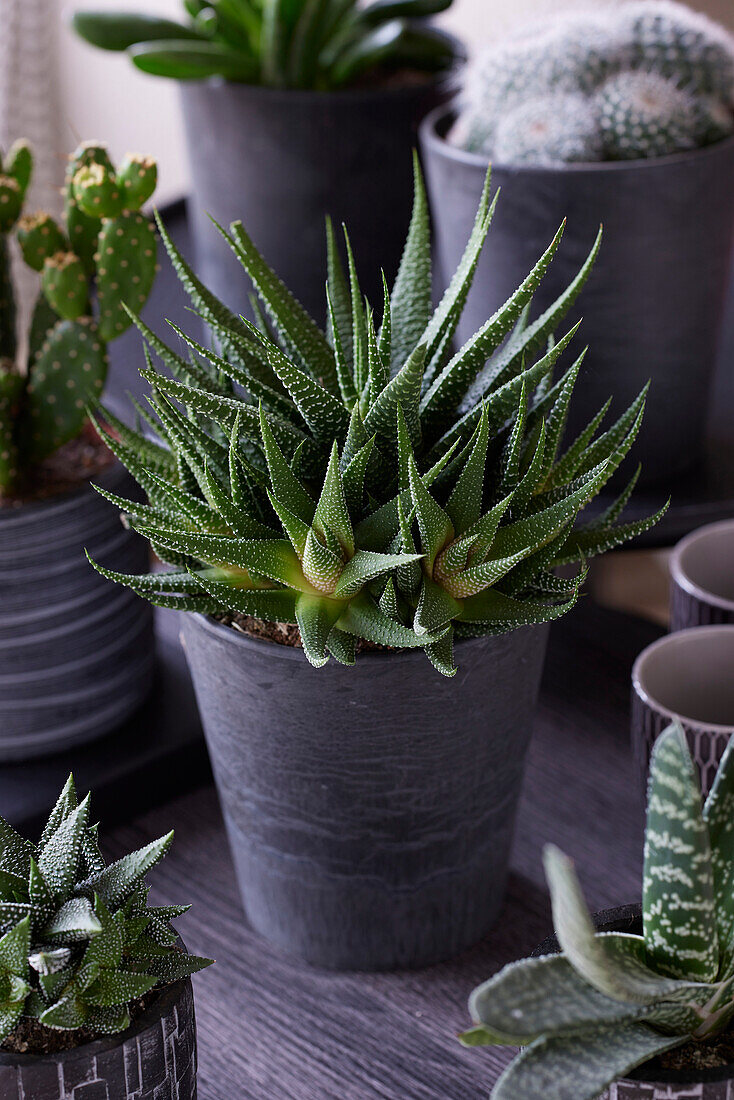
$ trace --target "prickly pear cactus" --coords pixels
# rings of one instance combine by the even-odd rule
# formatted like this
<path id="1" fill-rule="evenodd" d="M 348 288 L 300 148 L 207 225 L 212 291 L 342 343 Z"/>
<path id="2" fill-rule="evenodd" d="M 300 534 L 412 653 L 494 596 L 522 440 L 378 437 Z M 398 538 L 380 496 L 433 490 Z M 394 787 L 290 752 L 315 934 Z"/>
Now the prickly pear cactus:
<path id="1" fill-rule="evenodd" d="M 100 397 L 107 375 L 107 343 L 123 332 L 131 322 L 122 303 L 139 312 L 151 291 L 156 269 L 156 239 L 153 229 L 139 209 L 156 187 L 156 165 L 150 158 L 128 155 L 118 174 L 104 146 L 86 142 L 70 157 L 65 184 L 65 224 L 61 226 L 45 212 L 21 216 L 22 204 L 32 174 L 32 155 L 27 143 L 19 143 L 0 164 L 0 495 L 14 488 L 31 467 L 79 434 L 86 419 L 88 406 Z M 8 258 L 8 234 L 17 227 L 17 241 L 26 264 L 40 274 L 41 291 L 36 302 L 28 335 L 28 359 L 23 370 L 18 363 L 14 298 Z"/>
<path id="2" fill-rule="evenodd" d="M 538 22 L 477 56 L 465 69 L 460 113 L 450 139 L 456 144 L 501 163 L 544 164 L 585 160 L 628 159 L 663 155 L 710 144 L 734 133 L 734 38 L 724 28 L 673 0 L 635 0 L 608 11 L 566 13 Z M 570 118 L 570 141 L 548 141 L 549 124 L 535 125 L 543 104 L 562 96 L 587 98 L 587 111 L 595 120 L 583 123 L 584 141 L 578 142 L 581 109 L 577 103 Z M 560 119 L 555 129 L 560 130 L 566 119 Z"/>
<path id="3" fill-rule="evenodd" d="M 96 282 L 99 307 L 99 329 L 103 340 L 110 341 L 126 330 L 132 321 L 123 306 L 128 305 L 136 314 L 146 302 L 154 282 L 157 263 L 155 234 L 149 221 L 140 212 L 128 210 L 116 217 L 103 221 L 98 240 L 98 250 L 96 254 Z"/>

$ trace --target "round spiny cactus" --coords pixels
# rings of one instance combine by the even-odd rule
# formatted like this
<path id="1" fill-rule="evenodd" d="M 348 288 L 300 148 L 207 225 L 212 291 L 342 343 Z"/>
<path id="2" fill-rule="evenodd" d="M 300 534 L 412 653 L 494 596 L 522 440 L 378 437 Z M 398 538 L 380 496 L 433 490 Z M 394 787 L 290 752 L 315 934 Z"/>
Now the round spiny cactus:
<path id="1" fill-rule="evenodd" d="M 527 164 L 540 166 L 561 163 L 597 161 L 601 155 L 601 136 L 596 114 L 588 98 L 578 95 L 552 95 L 528 100 L 505 114 L 497 125 L 493 149 L 493 159 L 500 164 Z"/>
<path id="2" fill-rule="evenodd" d="M 691 11 L 688 7 L 673 0 L 642 0 L 622 6 L 618 15 L 620 28 L 628 35 L 632 50 L 633 66 L 648 71 L 653 71 L 674 79 L 694 93 L 712 95 L 731 101 L 734 93 L 734 38 L 721 26 L 701 13 Z"/>
<path id="3" fill-rule="evenodd" d="M 620 74 L 606 82 L 595 98 L 606 156 L 610 159 L 621 160 L 664 156 L 696 147 L 698 135 L 696 103 L 695 97 L 671 80 L 656 73 L 633 72 Z"/>

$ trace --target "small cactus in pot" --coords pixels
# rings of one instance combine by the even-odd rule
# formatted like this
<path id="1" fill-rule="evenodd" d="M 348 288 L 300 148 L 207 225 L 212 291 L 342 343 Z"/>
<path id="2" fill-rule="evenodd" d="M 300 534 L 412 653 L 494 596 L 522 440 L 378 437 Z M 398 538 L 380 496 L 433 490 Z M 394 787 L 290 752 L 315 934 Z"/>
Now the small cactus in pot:
<path id="1" fill-rule="evenodd" d="M 466 68 L 458 118 L 451 140 L 469 151 L 485 154 L 497 163 L 542 165 L 655 157 L 702 147 L 734 133 L 734 39 L 724 28 L 673 0 L 635 0 L 609 12 L 576 12 L 549 19 L 479 54 Z"/>
<path id="2" fill-rule="evenodd" d="M 87 419 L 87 405 L 100 397 L 108 370 L 107 343 L 123 333 L 130 323 L 124 304 L 142 308 L 152 288 L 156 270 L 156 242 L 154 230 L 139 208 L 152 195 L 156 182 L 155 163 L 146 158 L 129 157 L 116 172 L 103 145 L 83 144 L 69 159 L 64 188 L 64 217 L 62 225 L 45 212 L 22 214 L 23 204 L 32 175 L 33 161 L 30 147 L 23 141 L 10 149 L 2 160 L 0 180 L 0 496 L 19 490 L 39 462 L 79 435 Z M 40 287 L 26 339 L 18 332 L 9 246 L 14 233 L 24 262 L 40 275 Z"/>
<path id="3" fill-rule="evenodd" d="M 545 868 L 552 899 L 554 926 L 562 953 L 530 958 L 511 964 L 472 993 L 469 1006 L 475 1025 L 460 1037 L 466 1046 L 505 1045 L 524 1048 L 494 1086 L 491 1100 L 596 1100 L 608 1086 L 651 1060 L 677 1048 L 714 1041 L 731 1027 L 734 1016 L 734 920 L 731 804 L 734 791 L 734 740 L 725 751 L 710 795 L 702 805 L 700 785 L 683 730 L 674 724 L 658 738 L 651 762 L 644 855 L 642 934 L 596 932 L 571 861 L 552 845 L 545 850 Z"/>

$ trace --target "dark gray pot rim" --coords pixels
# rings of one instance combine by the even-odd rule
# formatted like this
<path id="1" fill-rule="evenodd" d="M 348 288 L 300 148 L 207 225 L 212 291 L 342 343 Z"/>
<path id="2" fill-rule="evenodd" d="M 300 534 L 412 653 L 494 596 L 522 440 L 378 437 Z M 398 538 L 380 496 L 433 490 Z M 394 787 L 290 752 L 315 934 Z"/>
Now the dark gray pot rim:
<path id="1" fill-rule="evenodd" d="M 626 161 L 609 161 L 569 163 L 557 166 L 541 166 L 492 163 L 494 169 L 515 173 L 555 178 L 559 175 L 592 176 L 605 172 L 626 173 L 652 171 L 656 168 L 674 167 L 684 165 L 696 158 L 715 158 L 721 154 L 734 152 L 734 135 L 704 147 L 661 157 L 642 158 Z M 481 154 L 469 152 L 451 144 L 444 138 L 450 124 L 456 117 L 456 105 L 449 104 L 437 107 L 425 117 L 420 127 L 421 142 L 434 153 L 470 167 L 482 168 L 486 171 L 490 164 L 490 158 Z"/>
<path id="2" fill-rule="evenodd" d="M 681 1071 L 664 1073 L 646 1070 L 645 1064 L 628 1075 L 627 1080 L 635 1080 L 664 1085 L 676 1085 L 703 1084 L 734 1080 L 734 1065 L 725 1066 L 707 1070 Z M 596 931 L 626 931 L 639 933 L 642 913 L 641 906 L 637 904 L 616 907 L 600 911 L 594 914 L 593 919 Z M 556 936 L 550 936 L 533 951 L 532 957 L 559 953 L 559 946 Z"/>
<path id="3" fill-rule="evenodd" d="M 695 598 L 703 602 L 717 607 L 727 612 L 734 613 L 734 600 L 727 599 L 701 587 L 692 580 L 686 572 L 682 563 L 683 556 L 688 547 L 700 539 L 704 539 L 711 533 L 717 530 L 730 529 L 734 538 L 734 519 L 727 519 L 714 523 L 705 525 L 692 532 L 680 541 L 673 550 L 670 561 L 670 569 L 671 575 L 677 585 Z"/>
<path id="4" fill-rule="evenodd" d="M 37 514 L 66 502 L 70 503 L 89 492 L 90 488 L 96 485 L 106 488 L 113 484 L 125 469 L 116 457 L 113 462 L 98 474 L 81 482 L 76 486 L 47 497 L 25 501 L 9 506 L 0 507 L 0 521 L 16 519 L 20 516 Z"/>
<path id="5" fill-rule="evenodd" d="M 164 1015 L 168 1014 L 178 1001 L 184 988 L 192 980 L 188 977 L 163 987 L 159 996 L 126 1030 L 110 1037 L 93 1041 L 56 1054 L 34 1055 L 0 1051 L 0 1066 L 24 1066 L 46 1062 L 57 1062 L 81 1056 L 91 1059 L 117 1047 L 156 1024 Z"/>
<path id="6" fill-rule="evenodd" d="M 692 730 L 713 733 L 731 734 L 732 726 L 704 722 L 673 711 L 658 701 L 645 687 L 643 666 L 649 654 L 663 648 L 671 646 L 684 645 L 695 638 L 702 639 L 712 635 L 727 636 L 734 636 L 734 624 L 714 624 L 706 626 L 692 627 L 665 635 L 649 645 L 639 654 L 634 663 L 631 676 L 634 690 L 646 705 L 662 714 L 671 722 L 677 722 Z"/>
<path id="7" fill-rule="evenodd" d="M 212 636 L 217 636 L 245 650 L 264 652 L 267 646 L 274 658 L 302 662 L 307 660 L 302 648 L 283 645 L 268 639 L 256 637 L 243 633 L 217 621 L 210 616 L 194 612 L 184 612 L 184 614 L 196 621 L 201 629 Z M 356 667 L 365 662 L 403 661 L 408 662 L 418 659 L 429 660 L 421 647 L 391 650 L 366 650 L 358 654 Z M 455 648 L 462 648 L 469 643 L 481 640 L 481 637 L 460 639 L 455 642 Z M 316 673 L 324 671 L 320 669 L 313 669 Z"/>

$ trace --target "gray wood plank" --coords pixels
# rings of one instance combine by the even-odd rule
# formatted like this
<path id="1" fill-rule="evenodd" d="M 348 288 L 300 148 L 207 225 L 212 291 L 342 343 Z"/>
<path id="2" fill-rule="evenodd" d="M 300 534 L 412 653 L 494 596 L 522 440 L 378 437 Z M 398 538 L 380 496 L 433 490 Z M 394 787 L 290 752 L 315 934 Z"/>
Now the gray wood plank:
<path id="1" fill-rule="evenodd" d="M 195 907 L 178 923 L 190 950 L 216 957 L 219 965 L 195 977 L 200 1048 L 200 1100 L 472 1100 L 485 1096 L 509 1056 L 501 1050 L 464 1051 L 454 1037 L 467 1024 L 466 999 L 473 986 L 510 960 L 528 952 L 549 932 L 549 911 L 539 858 L 543 842 L 555 841 L 577 860 L 590 903 L 595 909 L 638 899 L 641 867 L 642 813 L 628 746 L 629 671 L 636 652 L 657 635 L 655 627 L 588 605 L 555 626 L 529 762 L 515 846 L 509 895 L 501 923 L 485 942 L 452 962 L 418 972 L 387 975 L 336 975 L 315 971 L 285 959 L 247 928 L 240 904 L 214 790 L 208 787 L 170 803 L 111 833 L 111 854 L 117 855 L 175 826 L 173 851 L 153 876 L 155 898 L 168 902 L 192 901 Z"/>

